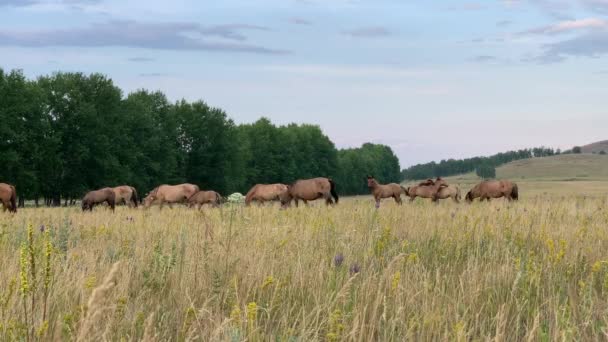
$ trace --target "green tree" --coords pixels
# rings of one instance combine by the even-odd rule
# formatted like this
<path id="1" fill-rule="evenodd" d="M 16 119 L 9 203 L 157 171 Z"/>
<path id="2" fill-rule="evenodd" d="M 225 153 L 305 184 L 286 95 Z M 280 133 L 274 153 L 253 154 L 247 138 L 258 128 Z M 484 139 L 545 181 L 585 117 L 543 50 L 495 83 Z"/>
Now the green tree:
<path id="1" fill-rule="evenodd" d="M 492 165 L 486 164 L 481 164 L 483 165 L 479 165 L 476 169 L 476 175 L 481 178 L 486 179 L 491 179 L 496 177 L 496 170 Z"/>

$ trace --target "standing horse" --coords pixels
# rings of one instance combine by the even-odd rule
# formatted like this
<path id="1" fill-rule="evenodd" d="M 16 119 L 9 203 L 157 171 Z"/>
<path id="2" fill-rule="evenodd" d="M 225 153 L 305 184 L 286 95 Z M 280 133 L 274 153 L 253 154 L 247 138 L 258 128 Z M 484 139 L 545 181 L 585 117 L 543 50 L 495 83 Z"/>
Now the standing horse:
<path id="1" fill-rule="evenodd" d="M 210 204 L 214 207 L 218 207 L 221 204 L 222 196 L 218 193 L 214 191 L 200 191 L 192 195 L 188 200 L 188 207 L 191 208 L 197 204 L 199 211 L 204 204 Z"/>
<path id="2" fill-rule="evenodd" d="M 517 184 L 513 182 L 505 180 L 487 180 L 489 181 L 484 181 L 478 184 L 469 191 L 465 197 L 468 202 L 472 202 L 476 198 L 480 198 L 480 201 L 487 200 L 488 202 L 492 198 L 499 198 L 504 197 L 511 201 L 519 199 L 518 188 Z"/>
<path id="3" fill-rule="evenodd" d="M 84 196 L 82 200 L 82 210 L 85 211 L 87 210 L 92 211 L 95 205 L 105 202 L 109 205 L 113 212 L 115 209 L 115 194 L 113 188 L 102 188 L 102 189 L 91 191 Z"/>
<path id="4" fill-rule="evenodd" d="M 401 193 L 407 193 L 407 189 L 400 185 L 395 183 L 392 183 L 383 185 L 378 183 L 376 179 L 372 176 L 367 175 L 367 185 L 371 192 L 374 197 L 376 204 L 376 208 L 379 208 L 381 199 L 390 197 L 394 198 L 395 202 L 401 205 L 402 203 L 401 197 Z"/>
<path id="5" fill-rule="evenodd" d="M 446 187 L 444 187 L 439 190 L 436 197 L 439 199 L 444 199 L 451 198 L 457 203 L 459 203 L 461 199 L 461 193 L 460 188 L 454 185 L 449 185 Z"/>
<path id="6" fill-rule="evenodd" d="M 297 208 L 299 204 L 299 200 L 302 200 L 307 206 L 309 201 L 313 201 L 321 198 L 325 199 L 327 205 L 330 205 L 334 203 L 333 198 L 337 204 L 339 200 L 339 197 L 336 191 L 336 184 L 329 178 L 318 177 L 320 178 L 316 178 L 303 180 L 299 180 L 288 186 L 288 190 L 282 194 L 281 199 L 282 207 L 288 207 L 293 199 Z"/>
<path id="7" fill-rule="evenodd" d="M 245 203 L 248 207 L 253 201 L 258 201 L 262 205 L 268 201 L 275 201 L 280 200 L 282 194 L 288 191 L 288 187 L 283 184 L 278 183 L 276 184 L 258 184 L 252 187 L 246 195 Z"/>
<path id="8" fill-rule="evenodd" d="M 9 212 L 17 213 L 17 205 L 16 201 L 17 195 L 15 186 L 8 184 L 4 183 L 0 183 L 0 200 L 3 205 L 3 211 L 9 210 Z"/>
<path id="9" fill-rule="evenodd" d="M 414 201 L 416 197 L 431 198 L 433 202 L 436 202 L 438 198 L 437 195 L 442 188 L 449 187 L 446 181 L 439 177 L 434 181 L 429 179 L 414 186 L 406 188 L 406 195 L 410 197 L 410 202 Z"/>
<path id="10" fill-rule="evenodd" d="M 138 197 L 137 192 L 135 188 L 127 185 L 122 185 L 124 186 L 119 186 L 112 188 L 115 194 L 115 203 L 118 204 L 124 203 L 130 207 L 133 205 L 137 208 L 138 206 Z"/>
<path id="11" fill-rule="evenodd" d="M 144 204 L 145 208 L 149 208 L 153 203 L 158 202 L 160 203 L 160 209 L 162 210 L 164 203 L 168 203 L 171 208 L 173 203 L 182 203 L 189 199 L 191 196 L 200 191 L 199 187 L 193 184 L 183 183 L 185 184 L 173 185 L 161 185 L 151 191 L 144 200 Z"/>

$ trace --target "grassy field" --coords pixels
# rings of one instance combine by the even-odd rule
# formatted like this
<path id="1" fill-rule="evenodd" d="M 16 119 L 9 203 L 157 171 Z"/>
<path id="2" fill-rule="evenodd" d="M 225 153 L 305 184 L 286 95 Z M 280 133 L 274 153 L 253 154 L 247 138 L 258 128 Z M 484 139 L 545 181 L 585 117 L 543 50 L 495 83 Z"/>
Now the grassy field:
<path id="1" fill-rule="evenodd" d="M 522 202 L 511 204 L 498 200 L 490 203 L 458 204 L 448 201 L 435 205 L 421 200 L 400 207 L 387 200 L 376 211 L 370 198 L 346 199 L 334 209 L 319 205 L 282 211 L 275 207 L 249 207 L 231 206 L 199 212 L 182 208 L 149 211 L 120 208 L 113 214 L 101 207 L 92 213 L 82 213 L 77 208 L 25 209 L 14 215 L 0 214 L 0 340 L 138 340 L 263 341 L 480 340 L 605 340 L 608 329 L 608 201 L 605 195 L 529 196 L 524 195 Z"/>

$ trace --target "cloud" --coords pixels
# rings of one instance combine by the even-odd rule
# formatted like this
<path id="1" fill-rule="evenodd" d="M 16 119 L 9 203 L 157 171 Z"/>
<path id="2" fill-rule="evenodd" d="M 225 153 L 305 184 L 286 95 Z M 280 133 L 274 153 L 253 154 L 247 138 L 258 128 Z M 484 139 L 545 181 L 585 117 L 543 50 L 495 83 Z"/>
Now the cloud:
<path id="1" fill-rule="evenodd" d="M 497 61 L 498 59 L 497 57 L 488 55 L 480 55 L 472 58 L 471 61 L 479 63 L 484 63 Z"/>
<path id="2" fill-rule="evenodd" d="M 267 54 L 286 54 L 290 51 L 267 48 L 262 46 L 245 43 L 247 39 L 240 31 L 268 31 L 268 28 L 253 25 L 237 24 L 205 27 L 196 23 L 186 22 L 158 23 L 145 23 L 133 21 L 109 21 L 109 22 L 94 24 L 88 27 L 65 29 L 53 29 L 33 31 L 22 31 L 0 30 L 0 45 L 9 46 L 32 47 L 66 46 L 81 47 L 109 47 L 116 46 L 149 49 L 174 50 L 216 51 Z"/>
<path id="3" fill-rule="evenodd" d="M 503 20 L 496 23 L 497 28 L 498 27 L 506 27 L 511 25 L 512 23 L 512 21 L 508 20 Z"/>
<path id="4" fill-rule="evenodd" d="M 599 30 L 581 35 L 564 41 L 544 45 L 544 53 L 535 60 L 545 63 L 551 63 L 563 61 L 568 57 L 589 57 L 596 58 L 608 54 L 608 28 Z"/>
<path id="5" fill-rule="evenodd" d="M 463 11 L 461 10 L 468 11 L 474 11 L 486 9 L 486 6 L 480 2 L 466 2 L 461 4 L 448 7 L 448 10 L 455 11 Z"/>
<path id="6" fill-rule="evenodd" d="M 0 7 L 19 7 L 28 6 L 36 3 L 38 1 L 34 0 L 0 0 Z"/>
<path id="7" fill-rule="evenodd" d="M 357 38 L 378 38 L 390 36 L 392 32 L 386 28 L 381 26 L 371 26 L 369 27 L 362 27 L 343 31 L 342 33 L 349 36 Z"/>
<path id="8" fill-rule="evenodd" d="M 45 4 L 57 4 L 69 6 L 75 6 L 77 7 L 81 5 L 85 5 L 96 4 L 103 0 L 58 0 L 54 1 L 34 0 L 0 0 L 0 7 L 6 6 L 9 7 L 25 7 L 34 5 Z"/>
<path id="9" fill-rule="evenodd" d="M 608 14 L 608 0 L 581 0 L 582 4 L 589 9 L 596 12 Z"/>
<path id="10" fill-rule="evenodd" d="M 527 35 L 541 34 L 548 35 L 554 35 L 584 30 L 593 30 L 597 29 L 608 28 L 608 20 L 596 18 L 585 18 L 587 19 L 570 20 L 558 22 L 557 24 L 535 28 L 520 33 L 520 34 Z"/>
<path id="11" fill-rule="evenodd" d="M 289 19 L 289 21 L 291 24 L 300 25 L 304 25 L 308 26 L 312 25 L 312 22 L 308 20 L 301 18 L 297 17 L 293 17 Z"/>
<path id="12" fill-rule="evenodd" d="M 152 73 L 141 73 L 140 72 L 139 77 L 160 77 L 167 76 L 167 74 L 166 73 L 162 73 L 154 72 Z"/>
<path id="13" fill-rule="evenodd" d="M 128 59 L 128 61 L 133 62 L 151 62 L 155 60 L 154 58 L 146 57 L 132 57 Z"/>

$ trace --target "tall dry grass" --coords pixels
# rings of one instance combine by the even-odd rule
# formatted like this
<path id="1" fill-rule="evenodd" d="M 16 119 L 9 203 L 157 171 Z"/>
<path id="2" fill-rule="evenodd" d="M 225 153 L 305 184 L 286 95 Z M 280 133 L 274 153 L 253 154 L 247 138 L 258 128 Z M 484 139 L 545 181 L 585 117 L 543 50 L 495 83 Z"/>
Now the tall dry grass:
<path id="1" fill-rule="evenodd" d="M 92 213 L 82 213 L 77 209 L 23 209 L 16 215 L 2 214 L 0 223 L 0 340 L 144 340 L 148 341 L 191 340 L 369 341 L 374 340 L 603 340 L 608 336 L 608 198 L 557 198 L 541 197 L 510 204 L 499 201 L 469 205 L 445 202 L 437 206 L 421 201 L 399 207 L 386 200 L 378 211 L 368 199 L 346 200 L 334 209 L 321 206 L 280 211 L 277 207 L 227 207 L 199 212 L 182 208 L 144 211 L 118 208 L 115 214 L 101 208 Z"/>

